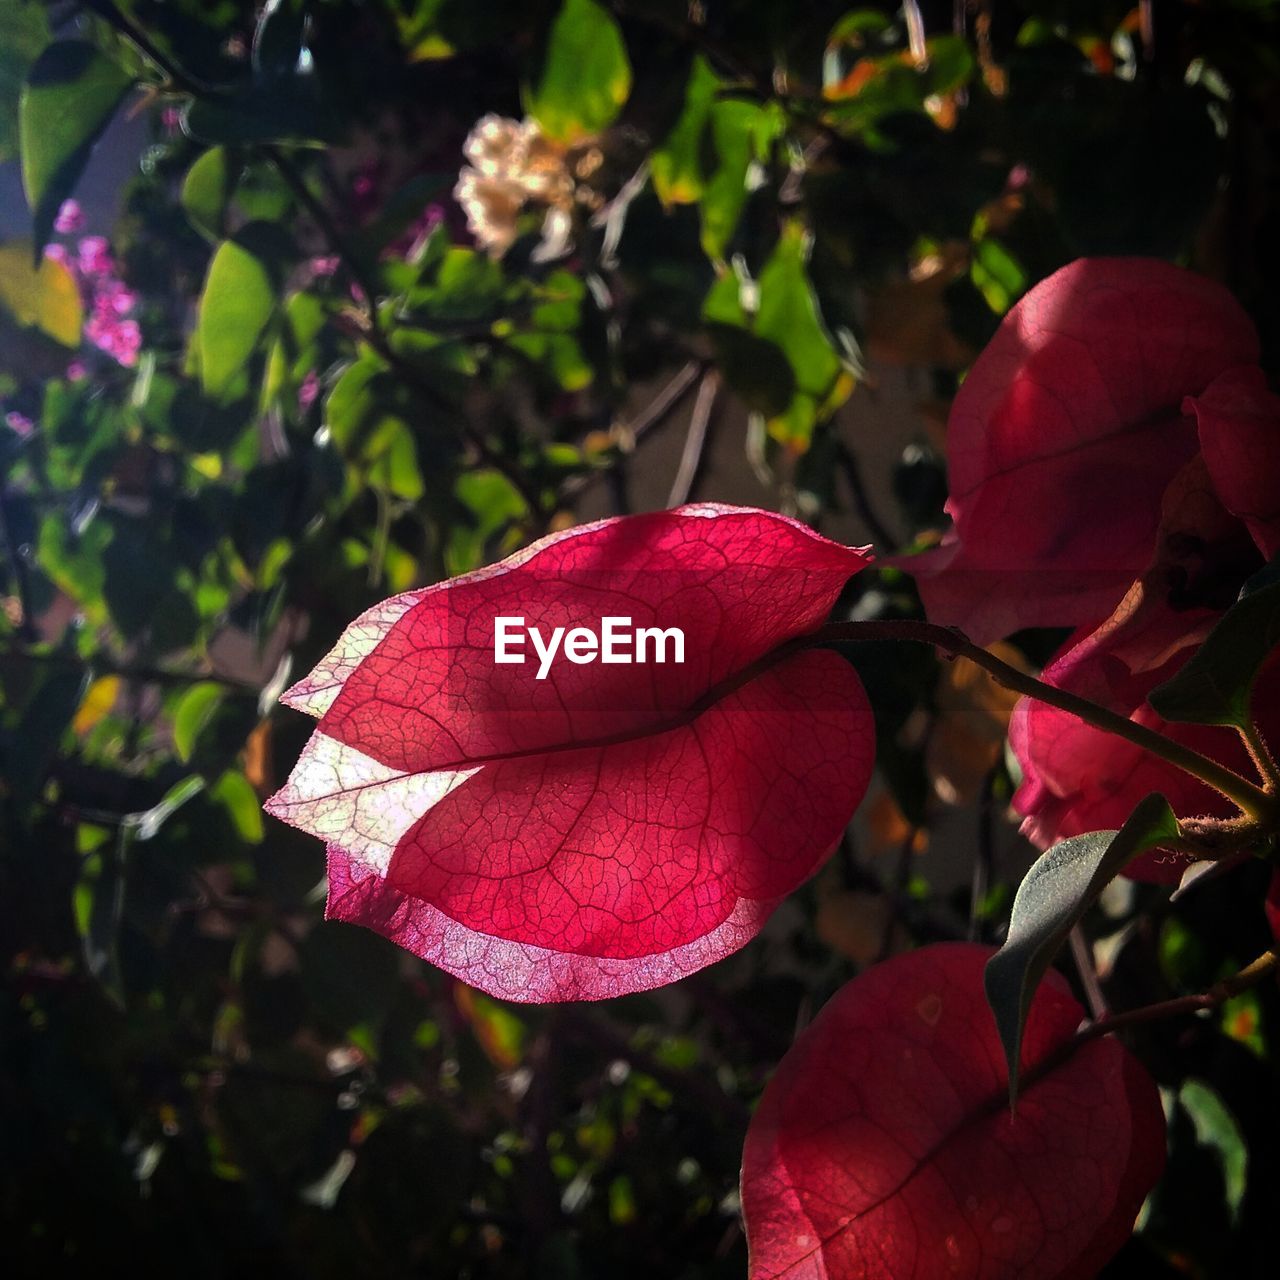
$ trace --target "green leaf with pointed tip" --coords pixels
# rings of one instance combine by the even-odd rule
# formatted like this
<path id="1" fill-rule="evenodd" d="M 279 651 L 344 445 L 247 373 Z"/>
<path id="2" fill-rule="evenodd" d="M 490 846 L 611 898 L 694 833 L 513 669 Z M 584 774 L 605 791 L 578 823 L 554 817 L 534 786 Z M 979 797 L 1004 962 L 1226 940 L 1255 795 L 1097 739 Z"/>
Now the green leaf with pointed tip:
<path id="1" fill-rule="evenodd" d="M 769 431 L 779 441 L 799 451 L 807 449 L 815 425 L 846 399 L 853 385 L 842 364 L 821 317 L 807 267 L 809 238 L 798 223 L 788 223 L 759 279 L 759 306 L 753 327 L 755 335 L 772 343 L 781 351 L 793 374 L 794 389 L 786 408 L 770 416 Z"/>
<path id="2" fill-rule="evenodd" d="M 722 260 L 737 226 L 747 198 L 747 178 L 752 161 L 757 159 L 764 109 L 755 104 L 736 99 L 726 99 L 712 103 L 709 110 L 709 137 L 715 161 L 704 175 L 700 198 L 701 240 L 704 251 L 715 261 Z"/>
<path id="3" fill-rule="evenodd" d="M 570 144 L 607 128 L 615 120 L 630 94 L 632 73 L 621 31 L 612 16 L 594 0 L 565 0 L 552 26 L 540 79 L 525 92 L 525 107 L 547 136 L 556 141 Z"/>
<path id="4" fill-rule="evenodd" d="M 264 826 L 260 802 L 251 784 L 242 772 L 232 769 L 225 772 L 209 789 L 209 796 L 224 808 L 241 838 L 249 843 L 261 843 L 264 836 Z"/>
<path id="5" fill-rule="evenodd" d="M 240 167 L 226 147 L 217 146 L 212 148 L 199 157 L 188 171 L 181 189 L 181 202 L 189 220 L 198 232 L 211 241 L 216 241 L 224 234 L 226 213 Z"/>
<path id="6" fill-rule="evenodd" d="M 655 192 L 664 206 L 691 203 L 699 199 L 703 191 L 702 145 L 720 79 L 703 56 L 699 54 L 693 61 L 686 86 L 684 107 L 667 137 L 650 156 L 650 170 Z"/>
<path id="7" fill-rule="evenodd" d="M 23 182 L 34 223 L 34 259 L 38 264 L 62 202 L 71 195 L 95 145 L 134 82 L 128 74 L 91 44 L 76 39 L 51 43 L 30 69 L 19 103 L 19 127 Z"/>
<path id="8" fill-rule="evenodd" d="M 268 223 L 251 223 L 220 245 L 212 258 L 200 302 L 196 333 L 202 383 L 206 393 L 221 397 L 228 393 L 253 354 L 276 309 L 282 250 L 279 230 Z"/>
<path id="9" fill-rule="evenodd" d="M 1153 709 L 1167 721 L 1244 727 L 1249 721 L 1252 688 L 1266 659 L 1280 643 L 1280 565 L 1273 564 L 1257 573 L 1246 583 L 1237 602 L 1224 615 L 1184 667 L 1171 680 L 1153 690 L 1148 699 Z"/>
<path id="10" fill-rule="evenodd" d="M 1011 1102 L 1017 1099 L 1022 1034 L 1035 990 L 1063 942 L 1107 883 L 1141 852 L 1179 840 L 1178 821 L 1163 796 L 1155 793 L 1143 798 L 1119 832 L 1103 831 L 1074 837 L 1051 848 L 1034 863 L 1016 893 L 1006 942 L 986 966 L 985 989 L 1008 1060 Z"/>
<path id="11" fill-rule="evenodd" d="M 180 761 L 184 763 L 189 762 L 194 752 L 198 738 L 217 710 L 224 696 L 224 687 L 216 682 L 202 681 L 192 685 L 182 696 L 174 712 L 173 735 L 175 751 Z"/>
<path id="12" fill-rule="evenodd" d="M 1209 1085 L 1199 1079 L 1189 1079 L 1183 1083 L 1177 1099 L 1191 1121 L 1197 1144 L 1213 1151 L 1222 1169 L 1225 1198 L 1233 1225 L 1238 1221 L 1248 1181 L 1248 1148 L 1239 1124 L 1218 1093 Z"/>

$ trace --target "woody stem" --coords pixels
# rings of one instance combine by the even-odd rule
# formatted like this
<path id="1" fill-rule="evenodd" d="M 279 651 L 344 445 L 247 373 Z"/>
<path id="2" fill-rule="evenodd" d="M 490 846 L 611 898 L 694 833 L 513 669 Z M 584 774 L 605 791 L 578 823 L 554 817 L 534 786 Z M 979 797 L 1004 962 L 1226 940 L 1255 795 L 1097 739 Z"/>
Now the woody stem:
<path id="1" fill-rule="evenodd" d="M 1084 1026 L 1054 1052 L 1023 1073 L 1019 1091 L 1023 1093 L 1038 1080 L 1047 1075 L 1086 1043 L 1132 1026 L 1220 1007 L 1233 997 L 1275 975 L 1280 968 L 1280 951 L 1272 949 L 1265 952 L 1240 971 L 1203 992 L 1182 996 L 1101 1018 Z"/>
<path id="2" fill-rule="evenodd" d="M 989 673 L 1002 686 L 1055 707 L 1109 733 L 1119 736 L 1204 782 L 1235 803 L 1245 814 L 1260 822 L 1280 825 L 1280 799 L 1210 758 L 1090 700 L 1052 686 L 1005 663 L 955 629 L 914 619 L 831 623 L 806 638 L 807 645 L 875 641 L 904 641 L 929 644 L 952 657 L 965 657 Z"/>

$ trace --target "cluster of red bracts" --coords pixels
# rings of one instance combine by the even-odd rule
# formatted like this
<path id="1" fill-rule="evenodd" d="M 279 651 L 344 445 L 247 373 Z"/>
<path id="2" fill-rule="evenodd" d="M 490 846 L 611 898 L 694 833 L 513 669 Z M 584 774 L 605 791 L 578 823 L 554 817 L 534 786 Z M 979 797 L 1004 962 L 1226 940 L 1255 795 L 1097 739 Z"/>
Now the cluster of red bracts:
<path id="1" fill-rule="evenodd" d="M 740 948 L 830 853 L 864 794 L 875 757 L 872 715 L 853 667 L 833 651 L 788 644 L 817 630 L 866 556 L 770 512 L 706 505 L 591 524 L 549 537 L 495 567 L 384 602 L 364 614 L 285 702 L 318 718 L 317 731 L 269 811 L 327 841 L 330 917 L 365 925 L 492 995 L 528 1002 L 604 998 L 672 982 Z M 1078 628 L 1043 678 L 1169 734 L 1241 771 L 1249 762 L 1231 730 L 1162 725 L 1145 696 L 1186 662 L 1247 575 L 1280 549 L 1280 407 L 1257 370 L 1257 335 L 1232 297 L 1214 284 L 1157 261 L 1079 261 L 1037 287 L 1010 313 L 960 389 L 948 429 L 954 530 L 937 550 L 912 562 L 931 621 L 957 624 L 983 643 L 1035 625 Z M 878 966 L 840 992 L 789 1052 L 763 1099 L 747 1140 L 742 1187 L 754 1279 L 1090 1277 L 1120 1245 L 1163 1165 L 1164 1123 L 1153 1081 L 1121 1044 L 1104 1038 L 1063 1053 L 1084 1014 L 1058 982 L 1040 987 L 1022 1046 L 1026 1086 L 1011 1116 L 1003 1057 L 980 987 L 987 947 L 941 945 Z M 1160 790 L 1180 816 L 1224 813 L 1216 793 L 1133 746 L 1040 703 L 1023 701 L 1010 730 L 1024 778 L 1014 802 L 1037 844 L 1121 824 L 1138 798 Z M 681 629 L 687 649 L 679 665 L 558 663 L 537 680 L 531 666 L 494 663 L 494 617 L 519 616 L 547 632 L 623 614 L 638 626 Z M 1260 684 L 1261 728 L 1280 734 L 1274 670 Z M 1138 871 L 1162 879 L 1181 869 L 1157 852 Z"/>

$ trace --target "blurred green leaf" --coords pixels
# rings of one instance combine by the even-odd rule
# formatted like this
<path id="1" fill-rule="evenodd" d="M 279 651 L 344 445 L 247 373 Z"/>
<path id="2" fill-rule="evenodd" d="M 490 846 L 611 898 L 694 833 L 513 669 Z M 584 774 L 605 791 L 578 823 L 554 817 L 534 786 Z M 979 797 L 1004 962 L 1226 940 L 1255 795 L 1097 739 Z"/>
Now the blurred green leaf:
<path id="1" fill-rule="evenodd" d="M 786 226 L 771 257 L 762 270 L 759 281 L 759 304 L 753 332 L 778 346 L 793 371 L 795 388 L 789 407 L 769 420 L 769 430 L 779 441 L 801 451 L 807 448 L 815 424 L 826 417 L 852 391 L 852 379 L 846 374 L 822 320 L 807 269 L 809 239 L 799 223 L 793 221 Z"/>
<path id="2" fill-rule="evenodd" d="M 229 148 L 218 146 L 209 149 L 198 158 L 188 171 L 181 189 L 181 203 L 189 219 L 198 232 L 211 241 L 217 242 L 225 233 L 226 214 L 238 174 L 239 165 Z"/>
<path id="3" fill-rule="evenodd" d="M 611 15 L 594 0 L 565 0 L 552 26 L 541 72 L 536 85 L 525 90 L 525 108 L 549 138 L 567 145 L 601 132 L 615 120 L 631 91 L 631 68 L 620 29 Z"/>
<path id="4" fill-rule="evenodd" d="M 1026 272 L 1010 251 L 999 240 L 987 235 L 973 246 L 970 268 L 970 277 L 996 315 L 1003 315 L 1024 292 L 1028 284 Z"/>
<path id="5" fill-rule="evenodd" d="M 1188 1079 L 1182 1085 L 1178 1094 L 1178 1101 L 1192 1121 L 1197 1143 L 1211 1149 L 1217 1158 L 1222 1171 L 1227 1205 L 1233 1224 L 1238 1222 L 1248 1182 L 1248 1150 L 1244 1136 L 1236 1120 L 1215 1089 L 1202 1080 Z"/>
<path id="6" fill-rule="evenodd" d="M 281 250 L 279 234 L 271 224 L 251 223 L 219 246 L 211 261 L 200 301 L 196 333 L 202 384 L 207 393 L 220 397 L 226 393 L 254 353 L 276 309 Z"/>
<path id="7" fill-rule="evenodd" d="M 264 826 L 260 802 L 251 784 L 241 771 L 233 769 L 223 773 L 208 790 L 208 796 L 225 809 L 241 839 L 252 844 L 261 843 L 264 837 Z"/>
<path id="8" fill-rule="evenodd" d="M 125 71 L 91 44 L 77 40 L 60 40 L 48 46 L 30 69 L 19 103 L 20 138 L 23 181 L 34 224 L 34 261 L 38 263 L 62 203 L 72 192 L 92 151 L 134 81 Z"/>
<path id="9" fill-rule="evenodd" d="M 0 164 L 11 160 L 17 153 L 19 130 L 18 104 L 22 87 L 31 65 L 49 41 L 49 28 L 44 8 L 38 3 L 17 3 L 13 0 L 6 0 L 0 7 Z"/>
<path id="10" fill-rule="evenodd" d="M 1183 668 L 1170 680 L 1153 690 L 1147 699 L 1158 714 L 1168 721 L 1245 727 L 1249 723 L 1252 689 L 1265 661 L 1280 642 L 1280 566 L 1272 564 L 1247 581 L 1237 602 L 1227 611 Z"/>
<path id="11" fill-rule="evenodd" d="M 79 289 L 73 276 L 65 264 L 49 258 L 40 259 L 34 268 L 30 242 L 20 241 L 0 245 L 0 313 L 7 312 L 18 326 L 37 331 L 65 348 L 79 346 L 83 312 Z"/>
<path id="12" fill-rule="evenodd" d="M 511 522 L 527 515 L 527 504 L 522 496 L 505 476 L 495 470 L 471 470 L 459 477 L 454 492 L 472 516 L 472 522 L 466 525 L 456 524 L 451 528 L 445 552 L 445 565 L 449 575 L 458 575 L 479 567 L 485 562 L 484 549 L 487 541 Z"/>
<path id="13" fill-rule="evenodd" d="M 738 99 L 715 101 L 711 106 L 709 135 L 714 161 L 704 174 L 700 204 L 703 249 L 715 261 L 722 261 L 746 202 L 748 173 L 752 162 L 758 159 L 766 147 L 769 133 L 766 123 L 769 118 L 764 108 Z"/>
<path id="14" fill-rule="evenodd" d="M 661 145 L 650 154 L 650 170 L 655 191 L 665 206 L 697 202 L 704 189 L 702 154 L 703 142 L 720 80 L 703 55 L 698 55 L 693 59 L 686 87 L 684 106 L 677 121 Z"/>
<path id="15" fill-rule="evenodd" d="M 317 146 L 337 140 L 340 129 L 315 75 L 293 74 L 268 79 L 239 89 L 236 93 L 213 98 L 195 98 L 184 108 L 183 127 L 191 137 L 210 145 L 234 145 L 257 146 L 274 143 Z"/>
<path id="16" fill-rule="evenodd" d="M 185 763 L 189 762 L 195 750 L 199 735 L 213 717 L 224 695 L 224 686 L 215 682 L 200 682 L 192 685 L 183 695 L 174 710 L 173 727 L 174 748 L 179 760 Z"/>

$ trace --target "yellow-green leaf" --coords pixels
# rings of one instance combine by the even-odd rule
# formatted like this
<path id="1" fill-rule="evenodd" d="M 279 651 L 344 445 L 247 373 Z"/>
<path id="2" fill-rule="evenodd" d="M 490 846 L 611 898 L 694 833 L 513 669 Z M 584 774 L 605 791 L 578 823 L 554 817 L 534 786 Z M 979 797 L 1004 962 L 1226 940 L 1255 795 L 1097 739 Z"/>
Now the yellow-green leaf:
<path id="1" fill-rule="evenodd" d="M 565 0 L 552 26 L 541 73 L 536 85 L 525 90 L 525 107 L 550 139 L 568 144 L 596 134 L 613 123 L 631 92 L 632 72 L 621 32 L 614 18 L 594 0 Z"/>
<path id="2" fill-rule="evenodd" d="M 65 265 L 48 258 L 42 260 L 38 268 L 32 266 L 33 257 L 30 241 L 23 241 L 0 245 L 0 306 L 22 327 L 38 330 L 67 348 L 79 345 L 83 317 L 80 296 L 75 280 Z"/>

